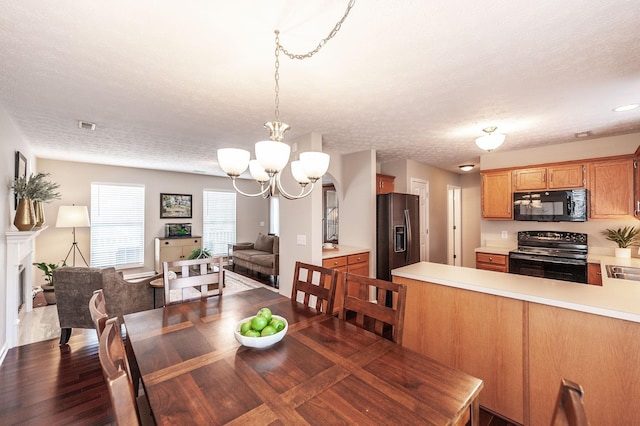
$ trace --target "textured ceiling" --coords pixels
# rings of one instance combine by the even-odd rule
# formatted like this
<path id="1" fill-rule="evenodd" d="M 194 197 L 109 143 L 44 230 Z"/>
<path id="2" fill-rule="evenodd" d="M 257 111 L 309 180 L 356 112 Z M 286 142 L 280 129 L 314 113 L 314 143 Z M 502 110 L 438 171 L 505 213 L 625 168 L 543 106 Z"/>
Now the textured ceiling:
<path id="1" fill-rule="evenodd" d="M 640 131 L 640 108 L 623 113 L 611 112 L 615 106 L 640 102 L 640 2 L 636 0 L 494 0 L 490 1 L 358 0 L 338 34 L 315 57 L 299 62 L 280 56 L 280 118 L 292 127 L 287 140 L 312 132 L 322 133 L 325 150 L 346 153 L 375 148 L 379 162 L 407 158 L 453 171 L 466 162 L 478 163 L 482 151 L 473 142 L 491 124 L 508 136 L 500 151 L 574 141 L 576 132 L 591 131 L 592 138 Z M 216 162 L 216 149 L 231 146 L 253 150 L 253 143 L 269 136 L 261 124 L 274 119 L 274 29 L 280 29 L 281 43 L 290 51 L 303 54 L 314 48 L 343 14 L 348 1 L 295 1 L 291 0 L 197 1 L 140 0 L 134 1 L 0 0 L 0 105 L 8 112 L 40 157 L 220 175 Z M 97 123 L 96 131 L 78 129 L 77 119 Z"/>

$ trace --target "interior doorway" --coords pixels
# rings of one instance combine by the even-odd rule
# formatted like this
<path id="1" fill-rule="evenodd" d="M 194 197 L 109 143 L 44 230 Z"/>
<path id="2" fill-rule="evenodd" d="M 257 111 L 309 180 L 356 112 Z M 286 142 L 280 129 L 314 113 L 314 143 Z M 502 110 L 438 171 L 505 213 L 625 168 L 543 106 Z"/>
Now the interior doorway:
<path id="1" fill-rule="evenodd" d="M 447 187 L 448 194 L 447 227 L 447 264 L 457 266 L 462 266 L 462 256 L 461 252 L 462 248 L 461 237 L 462 232 L 461 225 L 461 187 L 449 185 Z"/>
<path id="2" fill-rule="evenodd" d="M 420 261 L 429 261 L 429 182 L 427 181 L 415 178 L 411 178 L 410 182 L 411 188 L 411 193 L 419 196 L 420 236 Z"/>

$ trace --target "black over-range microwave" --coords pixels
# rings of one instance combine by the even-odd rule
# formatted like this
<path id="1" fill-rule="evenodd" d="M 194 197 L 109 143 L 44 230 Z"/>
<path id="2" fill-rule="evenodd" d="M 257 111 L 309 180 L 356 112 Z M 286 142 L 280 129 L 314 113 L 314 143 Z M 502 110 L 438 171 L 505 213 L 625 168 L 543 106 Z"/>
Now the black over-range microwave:
<path id="1" fill-rule="evenodd" d="M 514 220 L 525 221 L 534 221 L 579 222 L 587 220 L 587 189 L 575 189 L 573 190 L 561 190 L 530 192 L 517 192 L 513 194 L 514 212 Z"/>

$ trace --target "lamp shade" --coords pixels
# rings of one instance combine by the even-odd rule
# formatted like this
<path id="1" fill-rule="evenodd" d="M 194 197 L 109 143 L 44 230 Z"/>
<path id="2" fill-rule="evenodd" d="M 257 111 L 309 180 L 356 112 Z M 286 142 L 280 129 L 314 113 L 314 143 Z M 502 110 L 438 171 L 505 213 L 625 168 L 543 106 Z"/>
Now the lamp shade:
<path id="1" fill-rule="evenodd" d="M 494 134 L 493 133 L 477 138 L 475 141 L 478 147 L 484 150 L 490 151 L 497 148 L 504 142 L 505 138 L 505 134 Z"/>
<path id="2" fill-rule="evenodd" d="M 230 176 L 240 176 L 247 168 L 249 163 L 250 157 L 249 151 L 235 148 L 226 148 L 217 150 L 218 163 L 225 173 Z"/>
<path id="3" fill-rule="evenodd" d="M 300 159 L 304 171 L 308 178 L 313 182 L 321 178 L 327 171 L 329 166 L 330 158 L 328 154 L 320 152 L 305 152 L 300 154 Z"/>
<path id="4" fill-rule="evenodd" d="M 58 212 L 56 227 L 62 228 L 69 227 L 89 227 L 90 225 L 88 210 L 87 206 L 74 206 L 60 206 Z"/>
<path id="5" fill-rule="evenodd" d="M 263 141 L 255 143 L 255 152 L 256 158 L 265 171 L 270 174 L 280 172 L 286 165 L 289 161 L 290 153 L 290 146 L 283 142 L 269 141 Z"/>

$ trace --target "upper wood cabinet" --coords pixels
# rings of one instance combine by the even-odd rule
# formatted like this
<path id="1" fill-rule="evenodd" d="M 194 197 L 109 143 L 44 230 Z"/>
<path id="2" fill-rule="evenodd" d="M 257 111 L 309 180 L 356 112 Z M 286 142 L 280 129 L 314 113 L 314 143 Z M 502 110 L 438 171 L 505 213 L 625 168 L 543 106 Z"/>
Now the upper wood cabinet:
<path id="1" fill-rule="evenodd" d="M 522 191 L 554 189 L 580 188 L 586 186 L 586 167 L 582 164 L 564 164 L 545 167 L 518 169 L 513 171 L 513 177 L 514 191 Z"/>
<path id="2" fill-rule="evenodd" d="M 513 171 L 513 179 L 514 191 L 524 191 L 542 189 L 547 189 L 547 168 L 531 168 L 529 169 L 519 169 Z"/>
<path id="3" fill-rule="evenodd" d="M 548 189 L 580 188 L 585 187 L 586 185 L 586 181 L 587 169 L 585 165 L 581 164 L 568 164 L 564 165 L 551 166 L 547 168 L 547 172 L 548 176 L 547 181 Z"/>
<path id="4" fill-rule="evenodd" d="M 595 161 L 590 163 L 589 167 L 590 215 L 591 219 L 622 219 L 634 215 L 634 158 L 624 158 L 611 160 Z"/>
<path id="5" fill-rule="evenodd" d="M 512 174 L 510 170 L 505 170 L 501 171 L 492 171 L 481 173 L 482 181 L 481 191 L 482 215 L 483 219 L 512 219 L 512 187 L 511 183 Z"/>
<path id="6" fill-rule="evenodd" d="M 395 177 L 393 176 L 381 174 L 376 174 L 376 194 L 383 194 L 390 193 L 394 192 L 395 186 Z"/>

